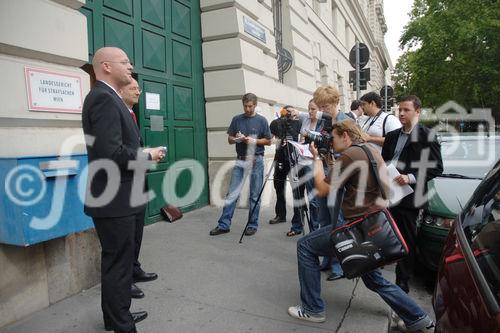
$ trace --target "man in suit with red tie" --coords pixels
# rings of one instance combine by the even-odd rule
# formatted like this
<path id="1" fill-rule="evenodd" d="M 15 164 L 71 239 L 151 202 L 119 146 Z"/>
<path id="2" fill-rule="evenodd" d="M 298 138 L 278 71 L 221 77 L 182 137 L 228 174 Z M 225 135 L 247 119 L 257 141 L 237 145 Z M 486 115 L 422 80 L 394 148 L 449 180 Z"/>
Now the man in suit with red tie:
<path id="1" fill-rule="evenodd" d="M 102 247 L 101 258 L 101 301 L 105 330 L 119 332 L 136 332 L 135 323 L 147 318 L 146 311 L 130 313 L 135 241 L 136 222 L 142 215 L 147 199 L 143 189 L 146 168 L 138 169 L 136 165 L 140 162 L 146 164 L 148 160 L 159 161 L 164 157 L 163 147 L 141 149 L 139 132 L 127 107 L 118 92 L 131 82 L 133 67 L 124 51 L 114 47 L 105 47 L 96 51 L 92 62 L 97 82 L 85 99 L 82 114 L 82 125 L 87 146 L 89 169 L 84 210 L 86 214 L 92 217 Z"/>
<path id="2" fill-rule="evenodd" d="M 414 192 L 404 198 L 396 205 L 389 209 L 410 249 L 408 257 L 398 262 L 396 268 L 396 284 L 407 293 L 409 292 L 409 279 L 412 274 L 415 257 L 417 230 L 417 220 L 419 209 L 426 205 L 427 182 L 442 173 L 443 167 L 440 146 L 435 137 L 435 133 L 428 128 L 418 123 L 422 105 L 420 100 L 417 96 L 411 95 L 402 98 L 399 103 L 399 117 L 402 127 L 386 134 L 382 149 L 382 156 L 387 163 L 393 163 L 400 174 L 393 180 L 400 185 L 408 185 L 412 187 Z M 419 163 L 426 167 L 419 170 Z"/>
<path id="3" fill-rule="evenodd" d="M 131 294 L 132 298 L 142 298 L 145 296 L 143 292 L 134 282 L 145 282 L 157 279 L 158 275 L 155 273 L 147 273 L 142 269 L 138 259 L 142 240 L 144 225 L 145 208 L 142 213 L 142 217 L 139 215 L 136 222 L 135 239 L 135 256 L 133 274 L 133 282 L 131 289 Z M 134 79 L 132 79 L 131 83 L 120 90 L 120 94 L 130 113 L 136 125 L 137 125 L 137 118 L 133 110 L 134 105 L 138 103 L 141 92 L 138 82 Z M 141 136 L 140 141 L 141 148 L 144 144 Z M 147 188 L 147 183 L 145 187 Z"/>

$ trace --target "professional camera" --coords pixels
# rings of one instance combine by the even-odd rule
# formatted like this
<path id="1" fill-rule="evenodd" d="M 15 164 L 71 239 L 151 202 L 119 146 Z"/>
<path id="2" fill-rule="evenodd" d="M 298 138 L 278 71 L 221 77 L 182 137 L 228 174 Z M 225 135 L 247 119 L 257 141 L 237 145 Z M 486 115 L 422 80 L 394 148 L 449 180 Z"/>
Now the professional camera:
<path id="1" fill-rule="evenodd" d="M 285 165 L 288 167 L 293 166 L 297 163 L 297 158 L 292 145 L 287 145 L 287 141 L 298 141 L 298 138 L 300 130 L 300 121 L 292 117 L 292 112 L 283 107 L 280 111 L 280 118 L 273 120 L 270 125 L 271 134 L 280 139 L 280 143 L 277 147 L 275 159 L 278 163 L 276 168 L 282 169 Z"/>
<path id="2" fill-rule="evenodd" d="M 297 128 L 298 120 L 294 119 L 290 111 L 284 107 L 280 111 L 280 117 L 277 121 L 277 126 L 276 133 L 272 133 L 281 139 L 284 139 L 298 141 L 298 135 L 300 130 L 300 126 Z"/>
<path id="3" fill-rule="evenodd" d="M 320 155 L 324 156 L 330 151 L 333 140 L 332 131 L 332 119 L 328 114 L 323 114 L 323 118 L 322 120 L 323 124 L 323 128 L 320 133 L 311 131 L 308 131 L 308 136 L 309 142 L 314 142 L 315 145 Z"/>

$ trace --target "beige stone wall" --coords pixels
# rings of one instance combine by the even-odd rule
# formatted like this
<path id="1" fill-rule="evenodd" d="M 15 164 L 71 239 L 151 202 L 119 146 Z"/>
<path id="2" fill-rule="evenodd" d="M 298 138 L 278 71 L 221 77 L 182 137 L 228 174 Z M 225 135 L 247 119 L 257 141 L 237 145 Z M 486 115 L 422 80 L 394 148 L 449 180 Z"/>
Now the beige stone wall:
<path id="1" fill-rule="evenodd" d="M 0 244 L 0 266 L 2 270 L 0 278 L 0 328 L 22 318 L 27 315 L 50 305 L 82 290 L 87 289 L 99 283 L 100 275 L 100 245 L 94 229 L 27 247 L 23 247 Z"/>
<path id="2" fill-rule="evenodd" d="M 42 244 L 26 248 L 6 245 L 0 245 L 0 264 L 2 268 L 2 274 L 0 274 L 0 314 L 0 328 L 29 314 L 45 307 L 49 305 L 49 300 L 47 284 L 47 276 L 45 268 L 45 258 Z"/>
<path id="3" fill-rule="evenodd" d="M 316 87 L 325 84 L 337 85 L 341 93 L 340 110 L 347 111 L 352 100 L 356 97 L 348 81 L 348 72 L 353 69 L 348 60 L 349 51 L 357 39 L 367 44 L 371 52 L 370 61 L 367 66 L 371 68 L 371 79 L 367 90 L 378 90 L 384 85 L 384 71 L 391 66 L 375 11 L 375 0 L 351 1 L 330 0 L 320 3 L 316 0 L 283 0 L 283 45 L 293 56 L 292 68 L 284 75 L 284 83 L 279 83 L 276 61 L 276 49 L 274 36 L 272 0 L 235 0 L 201 0 L 204 77 L 206 105 L 209 164 L 209 179 L 211 186 L 224 162 L 235 157 L 234 146 L 228 145 L 226 130 L 232 117 L 242 112 L 240 97 L 247 92 L 254 92 L 259 98 L 260 112 L 271 121 L 274 117 L 274 112 L 280 105 L 289 104 L 304 110 Z M 253 20 L 265 30 L 266 42 L 262 41 L 244 32 L 243 19 L 244 15 Z M 274 150 L 266 147 L 267 156 L 272 157 Z M 376 4 L 383 4 L 383 0 L 377 0 Z"/>
<path id="4" fill-rule="evenodd" d="M 65 139 L 76 136 L 75 143 L 80 143 L 73 152 L 80 153 L 85 151 L 81 126 L 81 114 L 76 114 L 29 111 L 24 70 L 26 66 L 79 75 L 82 79 L 83 97 L 90 89 L 89 76 L 79 68 L 88 60 L 86 18 L 77 11 L 84 4 L 85 0 L 17 0 L 0 2 L 0 71 L 2 75 L 0 86 L 0 157 L 58 155 Z M 100 258 L 100 247 L 94 229 L 28 247 L 0 245 L 0 327 L 6 325 L 46 306 L 94 285 L 99 282 Z"/>
<path id="5" fill-rule="evenodd" d="M 61 141 L 71 136 L 82 134 L 80 114 L 29 111 L 24 70 L 26 66 L 79 75 L 82 80 L 84 97 L 90 89 L 89 76 L 79 68 L 88 60 L 87 31 L 85 16 L 76 11 L 85 1 L 67 0 L 52 1 L 44 0 L 17 0 L 15 1 L 1 1 L 0 6 L 0 71 L 3 77 L 0 83 L 0 140 L 4 143 L 0 147 L 0 156 L 47 155 L 58 155 Z M 81 144 L 75 152 L 80 153 L 85 150 Z"/>

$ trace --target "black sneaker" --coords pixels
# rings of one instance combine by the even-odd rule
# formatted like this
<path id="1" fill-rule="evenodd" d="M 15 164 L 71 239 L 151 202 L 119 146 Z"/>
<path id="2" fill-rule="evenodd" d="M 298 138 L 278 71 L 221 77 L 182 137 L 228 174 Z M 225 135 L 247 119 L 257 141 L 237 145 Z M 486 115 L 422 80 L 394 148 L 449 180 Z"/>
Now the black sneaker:
<path id="1" fill-rule="evenodd" d="M 247 236 L 251 236 L 254 235 L 257 231 L 257 229 L 255 228 L 246 228 L 245 232 L 243 233 Z"/>
<path id="2" fill-rule="evenodd" d="M 231 230 L 228 230 L 220 229 L 218 226 L 216 227 L 210 231 L 209 235 L 214 236 L 226 233 L 227 233 Z"/>
<path id="3" fill-rule="evenodd" d="M 278 216 L 275 216 L 275 217 L 270 220 L 269 219 L 269 224 L 273 224 L 282 223 L 286 222 L 286 219 Z"/>

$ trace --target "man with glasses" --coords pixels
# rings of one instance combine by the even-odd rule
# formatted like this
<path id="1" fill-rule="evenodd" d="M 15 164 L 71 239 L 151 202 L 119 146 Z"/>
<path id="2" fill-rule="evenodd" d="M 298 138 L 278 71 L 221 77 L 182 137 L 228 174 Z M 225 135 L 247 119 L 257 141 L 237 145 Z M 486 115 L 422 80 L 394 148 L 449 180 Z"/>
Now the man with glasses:
<path id="1" fill-rule="evenodd" d="M 137 215 L 135 234 L 135 253 L 133 273 L 133 282 L 131 289 L 131 298 L 142 298 L 145 296 L 142 290 L 135 285 L 135 282 L 145 282 L 157 279 L 158 275 L 155 273 L 147 273 L 142 269 L 138 259 L 142 240 L 144 226 L 145 206 L 143 211 Z M 137 126 L 137 118 L 132 107 L 138 103 L 141 92 L 138 83 L 135 79 L 132 79 L 131 83 L 120 90 L 121 96 L 129 111 L 131 116 Z M 140 143 L 141 147 L 144 146 L 142 138 L 140 137 Z M 147 190 L 147 184 L 145 180 L 145 187 Z"/>
<path id="2" fill-rule="evenodd" d="M 135 323 L 145 319 L 148 313 L 144 311 L 134 313 L 130 312 L 135 240 L 136 222 L 143 212 L 146 200 L 141 204 L 132 204 L 144 198 L 143 189 L 137 190 L 133 185 L 135 179 L 145 179 L 145 169 L 132 169 L 138 162 L 146 164 L 148 160 L 159 161 L 164 157 L 164 151 L 162 147 L 142 149 L 138 129 L 118 92 L 131 83 L 133 67 L 124 51 L 115 47 L 104 47 L 96 51 L 92 62 L 97 82 L 85 99 L 82 114 L 82 125 L 85 136 L 88 155 L 89 173 L 84 209 L 85 213 L 92 217 L 101 246 L 101 303 L 105 329 L 109 331 L 122 332 L 136 332 Z M 118 172 L 107 172 L 111 169 Z M 115 192 L 110 196 L 109 191 Z"/>

